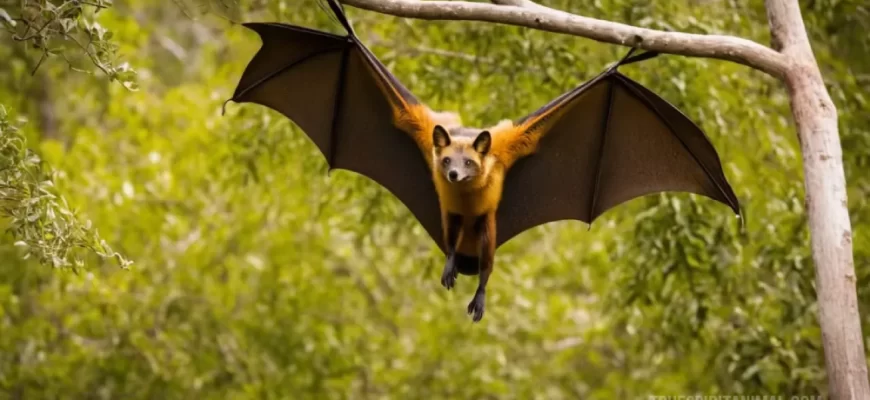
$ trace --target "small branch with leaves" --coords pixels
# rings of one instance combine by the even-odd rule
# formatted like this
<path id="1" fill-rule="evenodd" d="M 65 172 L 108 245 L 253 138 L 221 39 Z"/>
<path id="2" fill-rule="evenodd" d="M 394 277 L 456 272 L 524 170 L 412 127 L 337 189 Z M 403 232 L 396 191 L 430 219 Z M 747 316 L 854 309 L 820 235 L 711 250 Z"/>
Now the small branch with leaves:
<path id="1" fill-rule="evenodd" d="M 57 268 L 68 267 L 83 268 L 86 254 L 94 254 L 102 258 L 115 260 L 124 268 L 132 263 L 110 247 L 88 223 L 82 224 L 75 213 L 54 188 L 54 175 L 33 151 L 27 148 L 25 138 L 18 128 L 20 124 L 9 118 L 5 108 L 0 104 L 0 218 L 4 219 L 5 234 L 11 236 L 16 247 L 21 248 L 24 258 L 32 258 L 45 265 Z M 46 60 L 53 56 L 63 58 L 72 70 L 91 73 L 75 66 L 75 58 L 83 52 L 85 57 L 111 80 L 120 82 L 128 89 L 135 90 L 135 72 L 124 63 L 119 65 L 115 54 L 118 47 L 110 41 L 112 34 L 92 21 L 95 14 L 111 5 L 111 0 L 68 0 L 60 3 L 44 1 L 20 0 L 12 6 L 4 4 L 0 9 L 0 34 L 8 33 L 12 40 L 23 45 L 13 49 L 21 57 L 26 57 L 26 49 L 39 50 L 39 60 L 30 64 L 34 75 Z"/>
<path id="2" fill-rule="evenodd" d="M 57 55 L 66 62 L 70 69 L 81 72 L 88 72 L 74 61 L 71 50 L 81 50 L 90 62 L 112 81 L 120 81 L 127 89 L 136 90 L 135 73 L 128 65 L 117 60 L 117 45 L 110 41 L 112 34 L 92 20 L 96 14 L 112 5 L 111 0 L 96 0 L 90 1 L 70 0 L 57 4 L 51 2 L 23 0 L 17 7 L 6 9 L 0 8 L 0 22 L 14 41 L 23 43 L 26 47 L 40 52 L 39 58 L 31 73 L 35 74 L 45 60 Z"/>
<path id="3" fill-rule="evenodd" d="M 24 258 L 33 258 L 44 264 L 57 268 L 68 267 L 79 268 L 84 266 L 84 255 L 79 251 L 85 249 L 101 257 L 114 259 L 124 268 L 133 263 L 113 250 L 88 223 L 82 224 L 63 198 L 58 196 L 55 189 L 53 176 L 37 155 L 27 148 L 25 138 L 16 125 L 10 121 L 4 107 L 0 104 L 0 216 L 8 221 L 7 232 L 15 238 L 15 246 L 23 249 Z"/>

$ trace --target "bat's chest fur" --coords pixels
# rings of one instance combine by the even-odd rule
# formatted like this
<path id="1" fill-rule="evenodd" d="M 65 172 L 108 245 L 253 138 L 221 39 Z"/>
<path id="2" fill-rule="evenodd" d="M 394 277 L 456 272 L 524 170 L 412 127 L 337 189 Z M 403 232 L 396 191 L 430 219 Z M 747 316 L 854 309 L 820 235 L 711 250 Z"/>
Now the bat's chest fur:
<path id="1" fill-rule="evenodd" d="M 487 214 L 496 210 L 501 197 L 502 187 L 501 179 L 496 176 L 491 176 L 484 182 L 468 185 L 462 185 L 452 184 L 443 179 L 436 186 L 442 203 L 441 207 L 452 214 L 458 214 L 471 219 Z"/>

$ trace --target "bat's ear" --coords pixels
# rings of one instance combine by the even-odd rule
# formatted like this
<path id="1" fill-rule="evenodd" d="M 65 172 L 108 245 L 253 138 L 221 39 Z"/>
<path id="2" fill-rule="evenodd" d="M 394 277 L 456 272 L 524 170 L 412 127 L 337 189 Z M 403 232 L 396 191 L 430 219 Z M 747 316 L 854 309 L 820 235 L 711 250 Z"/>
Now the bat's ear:
<path id="1" fill-rule="evenodd" d="M 483 131 L 478 135 L 473 143 L 473 146 L 476 151 L 482 154 L 488 153 L 491 147 L 492 140 L 491 135 L 489 131 Z"/>
<path id="2" fill-rule="evenodd" d="M 433 143 L 436 148 L 441 148 L 449 146 L 451 142 L 449 134 L 441 125 L 436 125 L 433 132 Z"/>

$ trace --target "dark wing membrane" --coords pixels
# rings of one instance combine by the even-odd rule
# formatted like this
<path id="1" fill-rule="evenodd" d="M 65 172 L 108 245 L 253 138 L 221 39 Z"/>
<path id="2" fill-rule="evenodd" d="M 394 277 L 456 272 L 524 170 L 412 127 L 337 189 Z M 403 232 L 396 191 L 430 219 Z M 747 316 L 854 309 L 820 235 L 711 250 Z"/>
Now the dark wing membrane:
<path id="1" fill-rule="evenodd" d="M 263 45 L 246 69 L 232 100 L 240 103 L 251 102 L 269 107 L 288 117 L 307 134 L 327 159 L 330 169 L 343 169 L 360 173 L 383 186 L 397 197 L 413 213 L 436 243 L 441 236 L 440 217 L 437 196 L 427 167 L 419 149 L 410 136 L 393 125 L 393 107 L 404 107 L 418 102 L 355 37 L 343 37 L 290 25 L 253 23 L 244 25 L 260 34 Z"/>
<path id="2" fill-rule="evenodd" d="M 608 210 L 624 202 L 644 195 L 666 191 L 687 192 L 702 195 L 723 203 L 739 214 L 738 201 L 724 175 L 718 155 L 710 142 L 699 127 L 673 106 L 638 83 L 613 70 L 609 70 L 594 79 L 522 120 L 531 127 L 543 120 L 549 128 L 540 141 L 536 153 L 518 161 L 508 173 L 498 213 L 498 246 L 526 230 L 548 222 L 573 219 L 589 223 Z M 556 120 L 547 120 L 548 114 L 559 115 Z"/>

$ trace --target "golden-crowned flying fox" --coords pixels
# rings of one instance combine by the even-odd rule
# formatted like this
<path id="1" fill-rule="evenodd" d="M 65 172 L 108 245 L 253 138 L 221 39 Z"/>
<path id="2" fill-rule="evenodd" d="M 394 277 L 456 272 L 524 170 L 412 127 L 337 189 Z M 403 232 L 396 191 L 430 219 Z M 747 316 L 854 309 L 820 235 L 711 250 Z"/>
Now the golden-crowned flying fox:
<path id="1" fill-rule="evenodd" d="M 639 196 L 664 191 L 679 191 L 701 194 L 728 205 L 739 215 L 739 203 L 723 172 L 718 155 L 704 133 L 679 110 L 645 87 L 617 71 L 618 66 L 649 59 L 657 53 L 629 54 L 603 72 L 519 120 L 506 120 L 484 129 L 464 127 L 457 113 L 434 111 L 420 101 L 359 41 L 337 0 L 328 0 L 328 4 L 348 35 L 343 36 L 297 26 L 275 23 L 249 23 L 244 25 L 258 33 L 264 44 L 248 65 L 230 101 L 259 103 L 278 111 L 296 123 L 323 153 L 331 169 L 340 168 L 363 174 L 386 188 L 405 204 L 448 258 L 440 282 L 450 290 L 459 274 L 479 274 L 478 288 L 466 311 L 478 322 L 484 314 L 485 292 L 493 267 L 494 253 L 499 246 L 527 229 L 553 221 L 572 219 L 589 223 L 612 207 Z"/>

